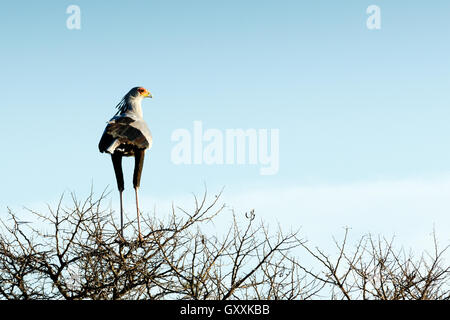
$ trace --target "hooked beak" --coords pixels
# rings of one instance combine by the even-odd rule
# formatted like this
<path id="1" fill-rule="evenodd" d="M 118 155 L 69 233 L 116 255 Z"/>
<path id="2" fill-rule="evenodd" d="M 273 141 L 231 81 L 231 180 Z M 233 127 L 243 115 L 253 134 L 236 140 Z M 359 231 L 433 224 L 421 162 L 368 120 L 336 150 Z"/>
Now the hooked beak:
<path id="1" fill-rule="evenodd" d="M 146 98 L 152 98 L 152 94 L 149 92 L 148 92 L 145 97 Z"/>

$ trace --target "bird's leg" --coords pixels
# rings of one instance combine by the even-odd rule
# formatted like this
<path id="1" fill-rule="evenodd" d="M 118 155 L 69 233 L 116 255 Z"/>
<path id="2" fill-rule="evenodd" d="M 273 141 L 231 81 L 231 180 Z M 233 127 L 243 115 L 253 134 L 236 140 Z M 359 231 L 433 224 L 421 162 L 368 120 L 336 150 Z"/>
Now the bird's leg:
<path id="1" fill-rule="evenodd" d="M 143 239 L 141 235 L 140 222 L 140 212 L 139 208 L 138 191 L 140 184 L 140 180 L 143 167 L 145 151 L 146 150 L 138 149 L 136 150 L 135 151 L 135 165 L 133 177 L 133 183 L 135 191 L 136 203 L 137 212 L 138 232 L 138 240 L 142 242 Z"/>
<path id="2" fill-rule="evenodd" d="M 138 191 L 139 187 L 135 187 L 136 206 L 137 211 L 137 215 L 138 231 L 138 240 L 141 241 L 143 240 L 143 238 L 141 234 L 140 221 L 140 211 L 139 206 Z"/>
<path id="3" fill-rule="evenodd" d="M 120 235 L 122 239 L 120 240 L 124 240 L 123 235 L 123 197 L 124 183 L 122 167 L 122 155 L 118 154 L 113 154 L 111 155 L 115 173 L 117 182 L 117 186 L 120 194 L 120 206 L 121 224 Z"/>
<path id="4" fill-rule="evenodd" d="M 124 238 L 123 233 L 123 190 L 118 192 L 120 193 L 120 235 L 123 241 Z"/>

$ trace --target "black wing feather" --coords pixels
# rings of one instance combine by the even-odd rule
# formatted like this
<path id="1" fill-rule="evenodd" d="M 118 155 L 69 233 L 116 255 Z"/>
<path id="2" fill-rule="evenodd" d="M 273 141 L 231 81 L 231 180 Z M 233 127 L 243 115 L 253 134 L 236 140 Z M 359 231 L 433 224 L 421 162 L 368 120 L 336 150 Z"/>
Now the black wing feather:
<path id="1" fill-rule="evenodd" d="M 132 118 L 126 117 L 121 117 L 113 120 L 108 123 L 102 136 L 99 143 L 99 148 L 100 152 L 105 152 L 108 147 L 118 138 L 121 144 L 132 145 L 140 149 L 147 149 L 149 146 L 149 142 L 143 133 L 137 128 L 130 125 L 132 123 L 136 121 Z"/>

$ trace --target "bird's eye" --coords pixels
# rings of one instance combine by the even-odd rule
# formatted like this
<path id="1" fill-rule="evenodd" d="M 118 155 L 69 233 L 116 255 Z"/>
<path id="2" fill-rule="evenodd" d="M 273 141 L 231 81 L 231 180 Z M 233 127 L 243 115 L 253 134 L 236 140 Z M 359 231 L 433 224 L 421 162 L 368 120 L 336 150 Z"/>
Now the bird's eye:
<path id="1" fill-rule="evenodd" d="M 141 88 L 140 89 L 139 87 L 138 92 L 141 94 L 145 92 L 145 89 Z"/>

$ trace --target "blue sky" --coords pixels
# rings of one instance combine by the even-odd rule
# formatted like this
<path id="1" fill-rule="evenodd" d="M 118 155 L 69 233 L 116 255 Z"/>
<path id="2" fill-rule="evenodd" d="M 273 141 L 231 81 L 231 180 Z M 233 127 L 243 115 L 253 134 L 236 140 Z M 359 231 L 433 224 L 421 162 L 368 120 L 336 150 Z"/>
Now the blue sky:
<path id="1" fill-rule="evenodd" d="M 447 241 L 450 225 L 448 197 L 444 191 L 437 200 L 429 190 L 446 190 L 450 169 L 449 129 L 450 79 L 450 3 L 446 1 L 257 1 L 14 1 L 0 4 L 0 70 L 2 122 L 0 128 L 2 139 L 0 202 L 1 209 L 54 201 L 64 191 L 87 192 L 92 181 L 97 190 L 116 185 L 109 157 L 98 153 L 97 144 L 106 122 L 115 112 L 114 107 L 131 87 L 141 85 L 153 92 L 154 100 L 144 102 L 144 115 L 154 135 L 154 146 L 146 157 L 141 193 L 152 207 L 158 199 L 177 199 L 193 192 L 201 192 L 205 183 L 211 191 L 224 186 L 231 205 L 261 208 L 261 215 L 302 225 L 309 221 L 311 229 L 320 231 L 325 221 L 330 221 L 330 232 L 335 232 L 341 222 L 366 231 L 410 232 L 402 222 L 411 210 L 416 210 L 412 216 L 418 217 L 415 232 L 428 233 L 435 224 L 441 226 Z M 275 128 L 280 130 L 280 165 L 278 175 L 259 176 L 259 167 L 250 165 L 175 166 L 171 161 L 171 133 L 178 128 L 192 129 L 194 120 L 201 120 L 205 128 Z M 382 30 L 368 30 L 366 8 L 373 3 L 381 8 Z M 81 30 L 68 30 L 66 8 L 73 3 L 81 8 Z M 375 227 L 368 221 L 374 216 L 399 218 L 392 228 L 385 229 L 385 223 Z M 336 217 L 342 208 L 353 212 L 346 221 L 327 220 L 327 214 Z M 385 192 L 405 183 L 413 189 L 402 196 Z M 131 184 L 132 160 L 125 165 L 128 192 L 132 193 Z M 349 190 L 338 204 L 329 201 L 338 193 L 334 188 Z M 304 207 L 299 199 L 311 191 L 315 202 Z M 360 191 L 366 189 L 367 204 L 354 205 Z M 286 199 L 287 203 L 266 205 L 268 192 L 275 199 Z M 424 209 L 428 201 L 434 201 L 434 215 Z M 307 210 L 312 220 L 302 220 L 302 213 L 295 210 Z M 411 199 L 422 199 L 424 207 L 411 205 Z M 246 204 L 242 199 L 248 193 L 254 203 Z M 382 192 L 375 192 L 373 186 L 383 186 Z M 381 209 L 375 203 L 385 203 Z"/>

